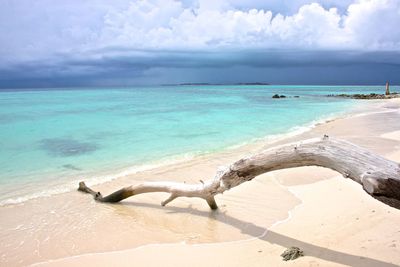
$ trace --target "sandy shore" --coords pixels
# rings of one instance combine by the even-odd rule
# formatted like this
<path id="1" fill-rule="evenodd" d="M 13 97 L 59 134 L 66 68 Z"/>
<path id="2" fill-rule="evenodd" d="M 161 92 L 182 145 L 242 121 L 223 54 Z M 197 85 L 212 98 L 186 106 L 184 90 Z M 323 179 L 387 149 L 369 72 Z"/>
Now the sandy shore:
<path id="1" fill-rule="evenodd" d="M 400 264 L 400 211 L 389 207 L 368 196 L 358 184 L 338 176 L 336 172 L 316 167 L 308 167 L 279 171 L 267 174 L 217 197 L 221 209 L 212 213 L 202 201 L 193 199 L 179 199 L 164 208 L 158 205 L 166 196 L 162 194 L 149 194 L 130 199 L 116 205 L 103 205 L 95 202 L 86 195 L 74 192 L 29 201 L 22 204 L 0 207 L 0 241 L 1 265 L 10 266 L 73 266 L 77 265 L 100 266 L 161 266 L 287 266 L 396 266 Z M 355 115 L 321 124 L 306 133 L 277 142 L 268 146 L 314 137 L 319 137 L 325 134 L 348 140 L 394 160 L 400 161 L 400 102 L 395 99 L 388 101 L 374 101 L 369 104 L 377 113 L 366 115 Z M 97 186 L 97 190 L 108 192 L 125 185 L 145 180 L 168 180 L 194 182 L 212 177 L 218 166 L 226 165 L 243 156 L 264 148 L 265 144 L 257 143 L 229 151 L 201 157 L 186 162 L 139 173 Z M 280 255 L 286 247 L 297 246 L 304 250 L 305 257 L 289 262 L 282 262 Z"/>
<path id="2" fill-rule="evenodd" d="M 292 186 L 291 190 L 303 203 L 291 212 L 290 219 L 273 227 L 264 235 L 258 238 L 243 241 L 193 245 L 180 244 L 150 245 L 134 249 L 111 253 L 92 254 L 50 262 L 38 266 L 131 266 L 135 264 L 139 266 L 170 266 L 357 266 L 361 267 L 396 266 L 400 263 L 400 231 L 398 225 L 400 217 L 400 212 L 376 201 L 369 197 L 356 185 L 351 181 L 336 177 L 308 185 Z M 306 256 L 291 262 L 283 262 L 279 256 L 289 246 L 297 246 L 303 249 Z M 253 223 L 250 227 L 257 228 Z"/>

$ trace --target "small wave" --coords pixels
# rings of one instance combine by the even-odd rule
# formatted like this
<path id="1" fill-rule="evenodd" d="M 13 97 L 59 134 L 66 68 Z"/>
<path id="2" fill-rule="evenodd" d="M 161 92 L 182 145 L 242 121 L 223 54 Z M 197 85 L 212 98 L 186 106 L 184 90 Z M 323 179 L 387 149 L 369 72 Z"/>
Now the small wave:
<path id="1" fill-rule="evenodd" d="M 124 177 L 142 172 L 147 171 L 161 167 L 177 164 L 188 161 L 193 159 L 201 153 L 188 153 L 179 156 L 153 163 L 130 167 L 126 168 L 119 172 L 113 174 L 105 175 L 92 175 L 85 179 L 85 183 L 91 186 L 100 184 Z M 33 193 L 22 196 L 15 197 L 6 199 L 0 201 L 0 206 L 4 206 L 11 205 L 20 204 L 29 200 L 46 197 L 48 197 L 59 194 L 70 192 L 77 189 L 77 185 L 82 179 L 69 181 L 60 185 L 52 187 L 48 189 Z"/>
<path id="2" fill-rule="evenodd" d="M 54 187 L 50 189 L 30 194 L 28 194 L 24 196 L 20 196 L 12 198 L 7 199 L 0 201 L 0 206 L 4 206 L 11 205 L 19 204 L 33 199 L 45 197 L 49 197 L 54 195 L 59 194 L 65 193 L 71 191 L 71 187 L 73 187 L 63 185 L 62 187 L 60 186 Z"/>
<path id="3" fill-rule="evenodd" d="M 89 185 L 96 185 L 111 181 L 120 178 L 135 174 L 146 171 L 152 170 L 158 168 L 181 163 L 192 160 L 201 153 L 188 153 L 178 156 L 153 163 L 136 166 L 129 167 L 115 174 L 106 175 L 88 178 L 85 183 Z"/>
<path id="4" fill-rule="evenodd" d="M 261 142 L 264 144 L 270 144 L 284 140 L 293 137 L 297 136 L 309 131 L 318 126 L 338 119 L 347 117 L 345 113 L 334 113 L 312 121 L 301 126 L 296 126 L 289 128 L 286 132 L 282 133 L 275 134 L 271 134 L 261 137 L 254 138 L 248 141 L 243 142 L 235 145 L 229 146 L 228 149 L 231 150 L 237 149 L 253 143 L 257 143 Z M 350 113 L 348 117 L 352 116 Z"/>

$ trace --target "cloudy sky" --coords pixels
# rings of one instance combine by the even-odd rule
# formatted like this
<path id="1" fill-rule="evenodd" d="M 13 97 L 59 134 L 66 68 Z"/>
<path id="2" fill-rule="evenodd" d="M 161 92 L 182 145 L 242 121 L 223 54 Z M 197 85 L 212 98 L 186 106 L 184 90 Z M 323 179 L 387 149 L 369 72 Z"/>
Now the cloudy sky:
<path id="1" fill-rule="evenodd" d="M 17 0 L 0 0 L 0 88 L 25 87 L 100 86 L 120 86 L 196 82 L 224 83 L 247 82 L 267 82 L 275 84 L 382 84 L 387 80 L 400 85 L 400 0 L 208 0 L 143 0 L 139 1 L 119 0 Z"/>

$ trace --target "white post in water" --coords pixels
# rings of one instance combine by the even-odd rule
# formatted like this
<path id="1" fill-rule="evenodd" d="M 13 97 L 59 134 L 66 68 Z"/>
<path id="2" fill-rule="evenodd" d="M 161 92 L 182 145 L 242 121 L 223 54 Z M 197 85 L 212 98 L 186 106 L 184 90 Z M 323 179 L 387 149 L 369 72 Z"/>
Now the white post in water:
<path id="1" fill-rule="evenodd" d="M 389 82 L 386 82 L 386 90 L 385 95 L 390 95 L 389 86 Z"/>

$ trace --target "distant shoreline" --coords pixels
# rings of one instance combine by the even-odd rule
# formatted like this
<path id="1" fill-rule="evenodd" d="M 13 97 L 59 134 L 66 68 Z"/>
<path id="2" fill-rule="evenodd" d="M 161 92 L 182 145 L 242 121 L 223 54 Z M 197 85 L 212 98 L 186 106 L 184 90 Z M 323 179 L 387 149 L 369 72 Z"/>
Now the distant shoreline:
<path id="1" fill-rule="evenodd" d="M 237 85 L 271 85 L 270 83 L 260 82 L 242 82 L 238 83 L 186 83 L 168 84 L 163 84 L 160 86 L 222 86 L 226 85 L 224 86 L 230 85 L 228 86 Z"/>
<path id="2" fill-rule="evenodd" d="M 119 89 L 144 88 L 178 86 L 238 86 L 242 85 L 249 86 L 261 86 L 259 85 L 274 87 L 272 86 L 277 86 L 281 87 L 283 86 L 316 87 L 359 87 L 363 86 L 368 87 L 381 87 L 384 91 L 384 85 L 380 84 L 319 84 L 275 84 L 267 83 L 255 82 L 253 83 L 198 83 L 156 84 L 141 84 L 121 86 L 122 85 L 92 86 L 73 86 L 41 87 L 7 87 L 0 88 L 0 92 L 16 92 L 18 91 L 22 92 L 31 91 L 47 91 L 68 90 L 72 91 L 75 90 L 96 90 Z M 391 88 L 400 86 L 400 84 L 392 84 Z"/>

